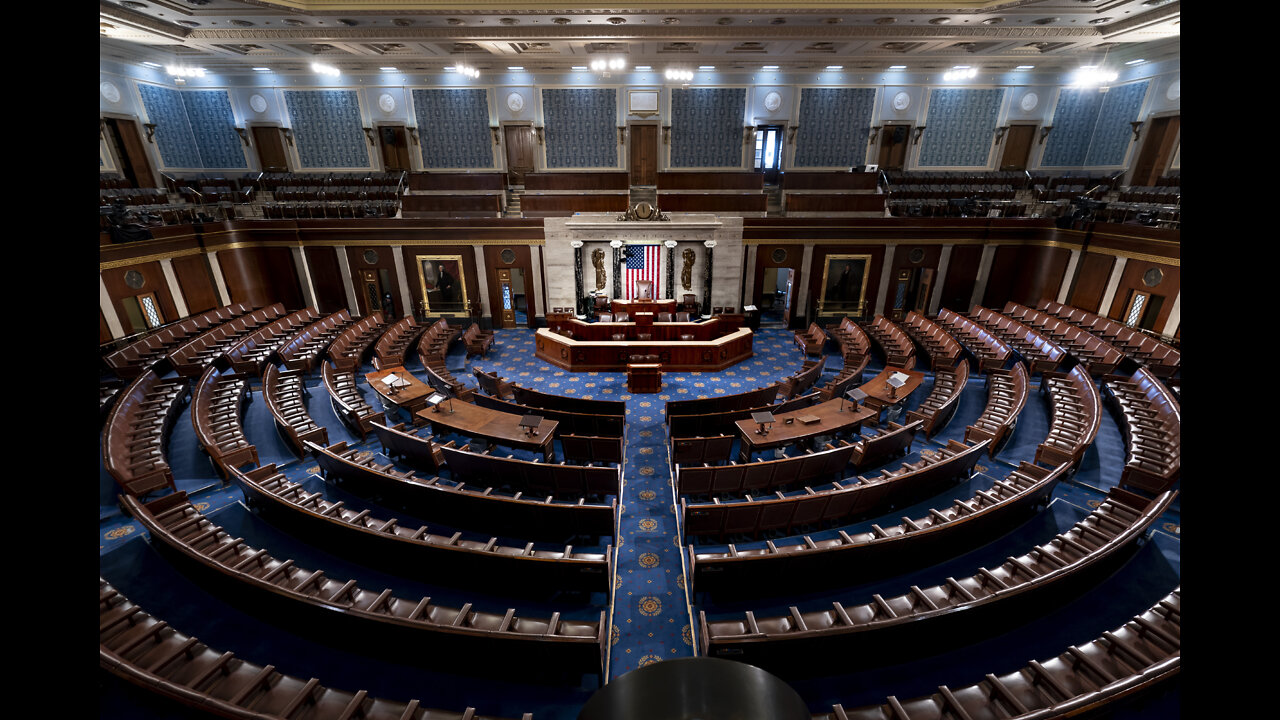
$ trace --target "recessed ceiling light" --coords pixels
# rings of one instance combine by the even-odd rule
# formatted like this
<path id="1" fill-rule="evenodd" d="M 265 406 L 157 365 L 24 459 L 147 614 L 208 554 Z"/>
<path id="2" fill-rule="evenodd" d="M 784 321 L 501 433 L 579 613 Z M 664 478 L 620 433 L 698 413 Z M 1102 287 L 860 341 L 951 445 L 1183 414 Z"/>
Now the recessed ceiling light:
<path id="1" fill-rule="evenodd" d="M 667 25 L 674 25 L 680 23 L 680 18 L 674 17 L 665 17 L 662 22 Z"/>
<path id="2" fill-rule="evenodd" d="M 843 65 L 829 65 L 824 69 L 831 70 L 839 70 L 843 69 Z"/>
<path id="3" fill-rule="evenodd" d="M 716 24 L 724 26 L 732 24 L 735 20 L 731 17 L 721 17 L 716 20 Z"/>
<path id="4" fill-rule="evenodd" d="M 395 67 L 387 66 L 389 67 L 380 67 L 379 69 L 382 71 L 395 71 L 398 69 Z"/>
<path id="5" fill-rule="evenodd" d="M 267 67 L 254 67 L 252 68 L 254 71 L 265 72 L 269 72 L 271 68 Z"/>
<path id="6" fill-rule="evenodd" d="M 509 17 L 500 18 L 499 22 L 504 25 L 515 25 L 519 23 L 519 21 L 517 18 Z"/>
<path id="7" fill-rule="evenodd" d="M 1044 18 L 1040 18 L 1033 21 L 1032 20 L 1033 24 L 1042 25 L 1046 25 L 1058 22 L 1062 19 L 1058 17 L 1046 17 Z"/>
<path id="8" fill-rule="evenodd" d="M 568 18 L 561 17 L 553 18 L 553 23 L 559 25 L 563 25 L 570 24 L 571 20 Z"/>
<path id="9" fill-rule="evenodd" d="M 521 66 L 508 66 L 507 69 L 513 71 L 523 71 L 525 67 Z"/>
<path id="10" fill-rule="evenodd" d="M 896 22 L 896 18 L 892 17 L 878 17 L 873 22 L 878 25 L 884 25 L 893 24 Z"/>
<path id="11" fill-rule="evenodd" d="M 396 18 L 392 20 L 394 26 L 401 27 L 405 27 L 409 26 L 413 24 L 414 20 L 409 18 Z"/>
<path id="12" fill-rule="evenodd" d="M 444 72 L 452 72 L 455 70 L 455 66 L 445 66 L 443 69 Z"/>
<path id="13" fill-rule="evenodd" d="M 762 70 L 778 70 L 780 66 L 774 65 L 765 65 L 767 66 L 762 66 Z"/>
<path id="14" fill-rule="evenodd" d="M 827 17 L 829 18 L 824 18 L 822 22 L 826 24 L 838 24 L 842 22 L 843 18 L 837 17 Z"/>
<path id="15" fill-rule="evenodd" d="M 571 70 L 578 71 L 584 71 L 588 69 L 587 66 L 572 66 Z"/>
<path id="16" fill-rule="evenodd" d="M 699 66 L 699 70 L 712 70 L 716 69 L 714 65 L 707 65 L 703 66 Z"/>
<path id="17" fill-rule="evenodd" d="M 1095 19 L 1089 21 L 1089 24 L 1093 24 L 1097 25 L 1100 24 L 1104 24 L 1111 21 L 1113 19 L 1109 17 L 1104 17 Z"/>
<path id="18" fill-rule="evenodd" d="M 143 61 L 141 64 L 145 66 L 156 68 L 162 67 L 162 65 L 160 64 L 148 61 Z"/>
<path id="19" fill-rule="evenodd" d="M 620 17 L 611 17 L 606 20 L 611 24 L 618 25 L 627 23 L 627 19 Z"/>
<path id="20" fill-rule="evenodd" d="M 1016 70 L 1025 70 L 1032 69 L 1036 66 L 1032 65 L 1020 65 L 1013 68 Z"/>
<path id="21" fill-rule="evenodd" d="M 783 17 L 776 17 L 770 20 L 770 24 L 777 25 L 785 24 L 787 20 Z"/>
<path id="22" fill-rule="evenodd" d="M 647 71 L 652 70 L 652 67 L 647 65 L 638 65 L 633 68 L 638 71 Z"/>
<path id="23" fill-rule="evenodd" d="M 993 17 L 982 20 L 982 24 L 989 25 L 995 25 L 1000 24 L 1004 22 L 1004 17 Z"/>
<path id="24" fill-rule="evenodd" d="M 1145 59 L 1140 58 L 1134 60 L 1128 61 L 1124 64 L 1129 65 L 1135 65 L 1140 63 L 1145 62 Z"/>
<path id="25" fill-rule="evenodd" d="M 903 65 L 892 65 L 894 66 L 889 66 L 888 70 L 902 70 L 907 68 L 907 66 Z"/>
<path id="26" fill-rule="evenodd" d="M 952 20 L 948 17 L 938 17 L 929 20 L 928 23 L 935 25 L 942 25 L 949 24 Z"/>

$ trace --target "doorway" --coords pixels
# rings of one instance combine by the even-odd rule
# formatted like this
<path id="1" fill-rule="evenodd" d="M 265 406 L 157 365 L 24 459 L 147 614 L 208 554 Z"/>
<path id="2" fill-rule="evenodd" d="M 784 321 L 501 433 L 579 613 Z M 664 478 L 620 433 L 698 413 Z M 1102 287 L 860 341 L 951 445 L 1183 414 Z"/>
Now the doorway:
<path id="1" fill-rule="evenodd" d="M 1142 187 L 1158 186 L 1160 177 L 1168 171 L 1176 148 L 1180 124 L 1180 116 L 1153 118 L 1148 124 L 1147 137 L 1135 163 L 1135 168 L 1129 184 L 1133 186 Z"/>
<path id="2" fill-rule="evenodd" d="M 501 305 L 497 314 L 500 328 L 513 328 L 528 324 L 528 308 L 524 272 L 522 268 L 503 268 L 496 271 Z"/>
<path id="3" fill-rule="evenodd" d="M 1007 132 L 1004 151 L 1001 159 L 1000 170 L 1026 170 L 1036 127 L 1035 125 L 1012 125 Z"/>
<path id="4" fill-rule="evenodd" d="M 781 165 L 783 130 L 785 126 L 777 125 L 757 126 L 754 161 L 754 170 L 764 173 L 764 184 L 777 185 Z"/>
<path id="5" fill-rule="evenodd" d="M 364 314 L 368 315 L 383 309 L 383 295 L 388 292 L 392 286 L 389 271 L 385 269 L 360 269 L 361 283 L 361 302 L 366 305 Z"/>
<path id="6" fill-rule="evenodd" d="M 788 327 L 791 317 L 791 308 L 794 295 L 795 273 L 794 269 L 783 267 L 767 267 L 764 271 L 760 300 L 761 324 L 779 324 L 783 327 Z"/>
<path id="7" fill-rule="evenodd" d="M 129 326 L 125 334 L 133 334 L 160 327 L 166 323 L 157 299 L 154 293 L 146 293 L 136 296 L 123 298 L 122 303 L 125 313 L 125 318 Z"/>
<path id="8" fill-rule="evenodd" d="M 657 133 L 658 127 L 654 125 L 632 125 L 629 129 L 630 136 L 629 145 L 630 173 L 630 185 L 635 186 L 656 186 L 657 158 Z"/>
<path id="9" fill-rule="evenodd" d="M 281 135 L 281 128 L 273 126 L 251 126 L 254 146 L 257 152 L 261 169 L 265 172 L 289 172 L 287 155 Z"/>
<path id="10" fill-rule="evenodd" d="M 510 185 L 524 185 L 524 174 L 534 170 L 534 152 L 533 148 L 534 130 L 531 125 L 504 125 L 504 133 L 507 168 L 507 180 Z"/>
<path id="11" fill-rule="evenodd" d="M 130 182 L 132 188 L 150 188 L 157 187 L 154 174 L 136 123 L 131 120 L 107 117 L 102 119 L 108 140 L 118 161 L 121 174 Z"/>
<path id="12" fill-rule="evenodd" d="M 881 170 L 899 170 L 903 169 L 907 155 L 911 125 L 891 125 L 883 128 L 878 156 L 878 163 Z"/>
<path id="13" fill-rule="evenodd" d="M 905 318 L 906 314 L 912 311 L 926 315 L 936 270 L 932 268 L 905 268 L 898 271 L 895 286 L 893 307 L 889 315 L 891 320 L 897 321 Z"/>
<path id="14" fill-rule="evenodd" d="M 379 142 L 385 171 L 411 171 L 410 155 L 404 126 L 383 126 L 379 128 Z"/>
<path id="15" fill-rule="evenodd" d="M 1122 320 L 1126 326 L 1147 330 L 1153 330 L 1163 304 L 1164 296 L 1154 295 L 1148 292 L 1137 290 L 1131 290 Z"/>

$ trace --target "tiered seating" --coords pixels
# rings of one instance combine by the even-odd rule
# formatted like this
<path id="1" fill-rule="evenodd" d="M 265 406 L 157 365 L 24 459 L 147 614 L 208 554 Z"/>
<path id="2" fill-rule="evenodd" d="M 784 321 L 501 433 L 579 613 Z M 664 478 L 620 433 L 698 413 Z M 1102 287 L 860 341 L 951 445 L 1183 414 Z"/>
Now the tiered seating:
<path id="1" fill-rule="evenodd" d="M 170 203 L 165 190 L 156 188 L 114 188 L 110 189 L 100 188 L 100 206 L 111 206 L 117 201 L 122 201 L 129 206 L 140 206 L 163 205 Z"/>
<path id="2" fill-rule="evenodd" d="M 276 349 L 276 353 L 288 369 L 309 372 L 314 370 L 316 365 L 325 354 L 327 349 L 337 336 L 341 335 L 354 322 L 345 308 L 307 326 L 301 331 L 290 337 Z"/>
<path id="3" fill-rule="evenodd" d="M 1046 371 L 1052 371 L 1060 367 L 1066 358 L 1066 351 L 1051 339 L 1026 325 L 989 309 L 975 305 L 968 317 L 988 329 L 1017 351 L 1028 365 L 1030 374 Z"/>
<path id="4" fill-rule="evenodd" d="M 271 717 L 316 720 L 323 718 L 363 718 L 370 720 L 453 718 L 477 717 L 472 706 L 460 713 L 422 708 L 418 699 L 405 702 L 369 696 L 366 691 L 351 692 L 321 685 L 317 678 L 305 680 L 276 671 L 274 665 L 261 666 L 207 646 L 194 637 L 184 635 L 165 622 L 148 614 L 100 578 L 100 667 L 140 689 L 222 717 Z M 522 720 L 532 720 L 532 713 L 524 713 Z"/>
<path id="5" fill-rule="evenodd" d="M 818 216 L 829 217 L 883 217 L 886 197 L 878 187 L 879 173 L 839 171 L 834 172 L 790 170 L 780 174 L 779 183 L 782 208 L 788 217 Z"/>
<path id="6" fill-rule="evenodd" d="M 1016 362 L 1010 370 L 992 369 L 987 372 L 986 379 L 988 394 L 987 404 L 982 413 L 973 424 L 966 426 L 965 442 L 976 442 L 983 439 L 990 440 L 989 453 L 992 458 L 1006 445 L 1014 430 L 1019 416 L 1025 406 L 1028 394 L 1028 376 L 1024 365 Z"/>
<path id="7" fill-rule="evenodd" d="M 266 202 L 261 207 L 264 219 L 341 219 L 386 218 L 397 217 L 400 213 L 400 203 L 396 201 L 353 201 L 293 203 Z"/>
<path id="8" fill-rule="evenodd" d="M 373 518 L 367 510 L 358 511 L 324 499 L 323 493 L 307 493 L 303 486 L 289 481 L 273 464 L 245 472 L 234 471 L 232 476 L 261 514 L 318 547 L 355 558 L 364 563 L 393 573 L 407 566 L 430 567 L 433 581 L 460 585 L 470 588 L 501 588 L 505 593 L 545 592 L 547 588 L 604 591 L 610 583 L 611 545 L 602 553 L 585 553 L 566 546 L 553 550 L 535 549 L 533 545 L 502 545 L 496 536 L 484 541 L 461 538 L 462 533 L 434 534 L 425 526 L 399 526 L 396 519 Z"/>
<path id="9" fill-rule="evenodd" d="M 364 357 L 389 324 L 385 319 L 381 311 L 375 311 L 372 315 L 366 316 L 343 330 L 328 348 L 327 355 L 337 368 L 353 372 L 362 365 Z"/>
<path id="10" fill-rule="evenodd" d="M 1157 377 L 1165 378 L 1175 375 L 1180 369 L 1180 351 L 1148 335 L 1109 318 L 1102 317 L 1090 312 L 1052 302 L 1044 302 L 1039 309 L 1057 316 L 1106 341 L 1135 361 L 1146 367 Z"/>
<path id="11" fill-rule="evenodd" d="M 514 398 L 513 383 L 502 380 L 496 373 L 489 373 L 473 366 L 472 372 L 477 379 L 478 384 L 480 388 L 485 394 L 502 399 Z"/>
<path id="12" fill-rule="evenodd" d="M 105 356 L 104 360 L 118 378 L 128 380 L 135 378 L 150 365 L 162 358 L 181 344 L 214 326 L 249 313 L 253 309 L 243 302 L 196 315 L 165 327 L 146 337 L 123 347 Z"/>
<path id="13" fill-rule="evenodd" d="M 718 498 L 707 504 L 689 504 L 682 497 L 681 504 L 685 536 L 715 535 L 720 537 L 748 533 L 757 538 L 761 532 L 778 531 L 789 533 L 799 526 L 846 522 L 853 517 L 883 513 L 892 507 L 917 501 L 924 496 L 971 474 L 978 459 L 985 450 L 985 443 L 969 446 L 951 440 L 948 445 L 914 463 L 905 464 L 898 470 L 887 470 L 880 476 L 870 479 L 859 476 L 856 482 L 846 486 L 836 482 L 818 492 L 806 486 L 803 493 L 787 496 L 775 491 L 774 497 L 753 498 L 748 494 L 745 502 L 721 503 Z"/>
<path id="14" fill-rule="evenodd" d="M 820 397 L 822 401 L 842 396 L 849 388 L 862 384 L 862 374 L 870 361 L 870 340 L 865 332 L 859 325 L 845 316 L 838 324 L 829 327 L 825 330 L 840 346 L 843 359 L 843 367 L 839 373 L 820 390 Z"/>
<path id="15" fill-rule="evenodd" d="M 309 395 L 306 389 L 303 373 L 299 371 L 282 370 L 280 365 L 272 363 L 267 365 L 263 378 L 263 393 L 269 410 L 281 434 L 299 455 L 305 455 L 306 449 L 304 442 L 308 440 L 323 445 L 328 445 L 327 429 L 315 422 L 308 413 L 303 397 Z"/>
<path id="16" fill-rule="evenodd" d="M 623 414 L 609 415 L 577 412 L 530 406 L 478 394 L 469 399 L 477 405 L 521 416 L 533 414 L 558 422 L 557 434 L 566 434 L 608 437 L 623 437 L 625 421 Z"/>
<path id="17" fill-rule="evenodd" d="M 148 529 L 152 541 L 165 546 L 190 569 L 197 569 L 235 587 L 249 605 L 287 602 L 292 619 L 332 622 L 333 613 L 341 613 L 347 628 L 359 629 L 361 642 L 395 642 L 430 645 L 432 651 L 470 660 L 519 657 L 524 661 L 558 663 L 584 671 L 598 670 L 606 634 L 603 611 L 597 621 L 560 622 L 558 614 L 549 619 L 516 617 L 514 608 L 501 615 L 472 611 L 470 602 L 459 609 L 432 604 L 429 598 L 414 599 L 394 597 L 389 589 L 379 592 L 360 588 L 355 580 L 328 578 L 322 570 L 308 570 L 251 547 L 207 519 L 179 492 L 143 505 L 133 498 L 124 499 L 132 514 Z"/>
<path id="18" fill-rule="evenodd" d="M 799 544 L 779 545 L 769 540 L 765 548 L 739 549 L 730 543 L 726 551 L 701 551 L 691 545 L 688 549 L 692 581 L 691 592 L 724 592 L 733 597 L 804 593 L 845 583 L 851 572 L 864 579 L 903 572 L 947 559 L 1006 533 L 1047 502 L 1067 466 L 1048 469 L 1024 461 L 1003 479 L 967 500 L 956 500 L 951 506 L 914 519 L 903 517 L 901 524 L 885 527 L 873 524 L 870 530 L 854 533 L 840 532 L 839 537 L 816 541 L 805 535 Z"/>
<path id="19" fill-rule="evenodd" d="M 462 337 L 466 347 L 466 359 L 470 359 L 473 355 L 481 357 L 485 357 L 494 340 L 495 336 L 493 331 L 481 331 L 478 324 L 472 323 L 464 332 Z"/>
<path id="20" fill-rule="evenodd" d="M 142 495 L 163 488 L 175 489 L 173 476 L 164 454 L 166 436 L 190 391 L 185 381 L 163 381 L 153 370 L 149 369 L 141 373 L 128 387 L 121 391 L 108 419 L 102 442 L 104 466 L 125 494 Z"/>
<path id="21" fill-rule="evenodd" d="M 322 363 L 322 379 L 331 399 L 332 406 L 336 414 L 346 423 L 349 428 L 364 438 L 376 423 L 385 423 L 385 412 L 377 411 L 367 403 L 358 387 L 354 373 L 336 370 L 331 363 Z"/>
<path id="22" fill-rule="evenodd" d="M 438 477 L 424 478 L 410 472 L 400 472 L 390 465 L 380 464 L 371 456 L 360 460 L 358 451 L 341 442 L 326 448 L 308 443 L 326 477 L 338 479 L 343 487 L 365 495 L 375 495 L 381 499 L 380 504 L 402 507 L 413 515 L 455 527 L 475 529 L 502 528 L 503 535 L 534 540 L 562 541 L 573 536 L 613 536 L 617 498 L 606 504 L 587 504 L 581 499 L 577 502 L 554 502 L 552 496 L 526 497 L 520 492 L 510 495 L 499 493 L 491 486 L 468 486 L 463 483 L 451 484 Z"/>
<path id="23" fill-rule="evenodd" d="M 265 326 L 253 331 L 228 348 L 225 353 L 233 368 L 239 373 L 260 375 L 271 354 L 286 343 L 291 337 L 309 324 L 319 319 L 318 313 L 312 308 L 306 308 L 276 320 Z"/>
<path id="24" fill-rule="evenodd" d="M 855 450 L 855 446 L 842 442 L 839 447 L 828 445 L 816 452 L 807 450 L 804 455 L 774 460 L 760 460 L 750 463 L 730 463 L 723 465 L 712 465 L 708 463 L 676 463 L 673 476 L 678 495 L 713 496 L 723 494 L 749 493 L 831 479 L 840 480 Z M 704 506 L 694 505 L 696 513 Z"/>
<path id="25" fill-rule="evenodd" d="M 1091 375 L 1098 376 L 1112 373 L 1124 357 L 1118 349 L 1062 319 L 1039 310 L 1030 308 L 1009 301 L 1003 310 L 1003 314 L 1030 326 L 1059 344 L 1088 369 Z"/>
<path id="26" fill-rule="evenodd" d="M 474 172 L 456 173 L 416 172 L 409 175 L 409 191 L 403 197 L 403 217 L 499 217 L 506 208 L 507 174 L 503 172 Z"/>
<path id="27" fill-rule="evenodd" d="M 1042 376 L 1041 391 L 1048 393 L 1051 404 L 1052 418 L 1047 439 L 1038 446 L 1034 459 L 1037 463 L 1054 465 L 1065 463 L 1077 466 L 1088 446 L 1092 444 L 1099 430 L 1101 407 L 1099 394 L 1090 377 L 1081 366 L 1076 366 L 1068 373 L 1047 372 Z"/>
<path id="28" fill-rule="evenodd" d="M 782 380 L 779 385 L 778 398 L 785 400 L 791 399 L 809 390 L 821 376 L 826 363 L 819 360 L 811 360 L 805 359 L 801 370 L 794 374 Z"/>
<path id="29" fill-rule="evenodd" d="M 673 468 L 678 464 L 687 466 L 714 465 L 729 461 L 736 436 L 730 434 L 705 437 L 671 437 L 670 462 Z"/>
<path id="30" fill-rule="evenodd" d="M 815 392 L 777 404 L 765 403 L 752 407 L 690 414 L 672 414 L 671 408 L 672 404 L 698 403 L 697 408 L 716 407 L 700 404 L 710 400 L 722 400 L 730 398 L 741 398 L 742 396 L 726 396 L 696 400 L 682 401 L 668 401 L 666 420 L 669 436 L 673 438 L 698 437 L 698 436 L 736 434 L 737 428 L 735 423 L 739 420 L 750 418 L 753 413 L 767 411 L 777 414 L 807 408 L 819 401 L 819 393 Z M 769 392 L 776 396 L 776 386 L 770 386 L 756 392 L 760 393 Z"/>
<path id="31" fill-rule="evenodd" d="M 448 348 L 452 341 L 460 337 L 460 333 L 448 323 L 446 319 L 442 318 L 430 326 L 420 337 L 418 344 L 418 354 L 428 376 L 433 376 L 439 385 L 447 385 L 454 396 L 468 402 L 475 391 L 453 376 L 446 366 L 446 357 Z"/>
<path id="32" fill-rule="evenodd" d="M 561 442 L 565 461 L 590 465 L 621 465 L 624 461 L 624 439 L 620 437 L 604 437 L 563 434 L 559 436 Z"/>
<path id="33" fill-rule="evenodd" d="M 917 409 L 907 412 L 907 420 L 923 420 L 926 437 L 931 437 L 946 427 L 953 416 L 964 388 L 969 378 L 969 367 L 967 361 L 952 368 L 940 368 L 935 371 L 934 383 L 929 394 Z"/>
<path id="34" fill-rule="evenodd" d="M 985 328 L 969 319 L 946 308 L 941 308 L 936 319 L 938 324 L 964 345 L 967 350 L 978 360 L 978 370 L 983 372 L 1004 367 L 1012 351 L 1008 345 Z"/>
<path id="35" fill-rule="evenodd" d="M 856 467 L 878 467 L 892 459 L 909 453 L 916 434 L 923 425 L 923 421 L 913 420 L 904 425 L 890 421 L 885 428 L 880 430 L 864 428 L 860 439 L 854 443 L 855 450 L 850 460 L 851 464 Z"/>
<path id="36" fill-rule="evenodd" d="M 906 369 L 911 369 L 915 367 L 915 347 L 908 336 L 894 323 L 882 315 L 876 315 L 871 322 L 865 324 L 866 333 L 879 344 L 886 357 L 886 365 Z"/>
<path id="37" fill-rule="evenodd" d="M 1146 368 L 1141 368 L 1129 378 L 1113 376 L 1105 378 L 1105 389 L 1118 408 L 1127 446 L 1127 459 L 1119 481 L 1123 484 L 1157 494 L 1168 489 L 1180 478 L 1180 405 L 1165 386 Z"/>
<path id="38" fill-rule="evenodd" d="M 954 644 L 1000 632 L 1029 613 L 1037 613 L 1044 597 L 1060 594 L 1059 587 L 1069 588 L 1110 574 L 1174 498 L 1171 491 L 1151 501 L 1115 487 L 1097 509 L 1065 533 L 991 569 L 981 568 L 972 576 L 923 589 L 913 586 L 907 593 L 887 598 L 875 594 L 871 602 L 848 606 L 835 602 L 831 609 L 807 612 L 792 608 L 790 615 L 757 619 L 752 613 L 721 620 L 708 620 L 704 611 L 700 613 L 698 634 L 704 656 L 728 657 L 789 677 L 823 668 L 827 672 L 862 660 L 848 655 L 853 648 L 875 646 L 877 663 L 892 662 L 903 653 L 919 652 L 916 643 L 927 640 L 937 653 Z"/>
<path id="39" fill-rule="evenodd" d="M 380 369 L 405 365 L 405 357 L 409 349 L 430 326 L 418 323 L 412 316 L 407 315 L 395 323 L 382 334 L 375 345 L 373 363 L 375 369 Z"/>
<path id="40" fill-rule="evenodd" d="M 656 181 L 656 205 L 661 209 L 674 212 L 709 212 L 724 216 L 765 217 L 768 203 L 768 195 L 764 194 L 763 173 L 750 171 L 658 171 Z"/>
<path id="41" fill-rule="evenodd" d="M 930 359 L 930 367 L 934 369 L 955 367 L 960 360 L 964 348 L 952 336 L 931 320 L 912 310 L 899 326 L 926 351 Z"/>
<path id="42" fill-rule="evenodd" d="M 768 405 L 774 401 L 778 393 L 778 388 L 776 384 L 736 394 L 684 400 L 671 400 L 666 402 L 665 408 L 669 423 L 671 416 L 679 416 L 718 413 L 759 407 Z"/>
<path id="43" fill-rule="evenodd" d="M 166 356 L 177 373 L 184 377 L 199 377 L 210 363 L 239 342 L 241 338 L 285 315 L 283 304 L 277 303 L 271 306 L 255 310 L 247 315 L 238 317 L 215 327 L 180 344 Z"/>
<path id="44" fill-rule="evenodd" d="M 563 499 L 577 500 L 592 496 L 601 498 L 619 495 L 621 476 L 620 467 L 586 466 L 561 463 L 556 464 L 522 460 L 494 455 L 491 450 L 479 453 L 470 450 L 469 446 L 456 447 L 450 442 L 439 446 L 452 477 L 457 482 L 474 480 L 485 481 L 540 497 L 553 496 Z"/>
<path id="45" fill-rule="evenodd" d="M 796 331 L 793 333 L 795 344 L 807 355 L 821 355 L 826 341 L 826 335 L 821 328 L 815 323 L 811 322 L 808 328 L 804 331 Z"/>
<path id="46" fill-rule="evenodd" d="M 205 451 L 213 461 L 215 468 L 226 480 L 229 468 L 238 467 L 247 462 L 259 463 L 256 447 L 247 441 L 242 425 L 243 403 L 251 398 L 246 379 L 228 371 L 223 362 L 214 362 L 198 380 L 192 395 L 191 417 L 196 436 Z"/>
<path id="47" fill-rule="evenodd" d="M 1070 645 L 1064 653 L 1041 662 L 1032 661 L 1023 669 L 998 676 L 988 673 L 984 680 L 955 690 L 943 684 L 933 695 L 902 701 L 890 695 L 885 704 L 846 710 L 838 703 L 830 713 L 815 714 L 811 720 L 883 720 L 887 718 L 994 718 L 998 717 L 1045 718 L 1073 717 L 1086 709 L 1106 713 L 1106 709 L 1156 685 L 1174 679 L 1180 671 L 1180 587 L 1150 609 L 1119 628 L 1083 645 Z"/>
<path id="48" fill-rule="evenodd" d="M 571 412 L 605 415 L 624 416 L 626 411 L 625 401 L 579 398 L 544 393 L 512 383 L 512 388 L 516 402 L 526 406 Z"/>

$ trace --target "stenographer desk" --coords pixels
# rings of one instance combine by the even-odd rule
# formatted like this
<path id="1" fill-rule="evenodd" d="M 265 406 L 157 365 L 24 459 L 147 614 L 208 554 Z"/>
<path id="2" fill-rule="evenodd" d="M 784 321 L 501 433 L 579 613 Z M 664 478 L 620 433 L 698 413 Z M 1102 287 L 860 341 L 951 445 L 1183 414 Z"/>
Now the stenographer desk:
<path id="1" fill-rule="evenodd" d="M 587 323 L 575 319 L 562 324 L 561 328 L 571 333 L 571 338 L 542 327 L 535 334 L 535 353 L 538 358 L 568 371 L 622 371 L 634 355 L 654 355 L 664 371 L 718 371 L 752 357 L 753 334 L 751 330 L 714 318 L 708 322 L 696 323 L 603 322 Z"/>

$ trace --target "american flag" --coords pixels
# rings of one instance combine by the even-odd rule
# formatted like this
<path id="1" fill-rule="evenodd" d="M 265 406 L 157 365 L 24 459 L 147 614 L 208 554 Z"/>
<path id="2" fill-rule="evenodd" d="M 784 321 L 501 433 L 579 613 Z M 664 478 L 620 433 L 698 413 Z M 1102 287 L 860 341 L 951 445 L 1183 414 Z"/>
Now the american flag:
<path id="1" fill-rule="evenodd" d="M 659 286 L 660 254 L 662 245 L 638 245 L 626 247 L 626 267 L 624 275 L 624 299 L 633 299 L 639 296 L 637 281 L 644 280 L 651 280 L 651 298 L 661 298 Z"/>

